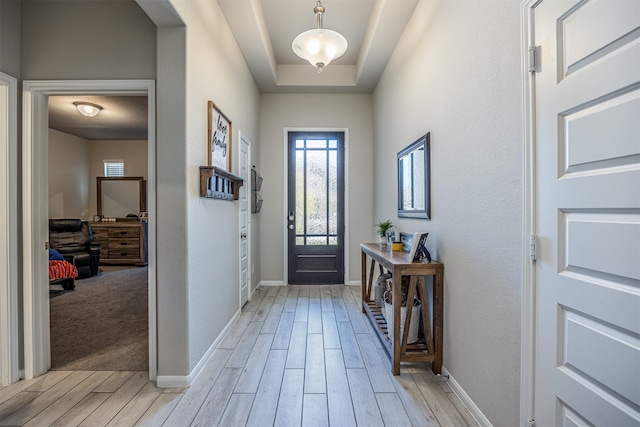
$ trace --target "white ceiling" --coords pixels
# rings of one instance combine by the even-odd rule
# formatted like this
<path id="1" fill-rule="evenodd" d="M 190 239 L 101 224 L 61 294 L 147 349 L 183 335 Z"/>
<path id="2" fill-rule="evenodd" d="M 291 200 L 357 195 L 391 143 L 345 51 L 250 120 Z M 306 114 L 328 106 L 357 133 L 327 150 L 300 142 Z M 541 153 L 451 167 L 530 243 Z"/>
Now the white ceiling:
<path id="1" fill-rule="evenodd" d="M 323 26 L 345 35 L 349 45 L 345 54 L 328 65 L 320 75 L 317 69 L 294 54 L 291 47 L 293 39 L 300 33 L 316 27 L 316 20 L 313 11 L 317 0 L 217 0 L 260 91 L 266 93 L 372 93 L 416 5 L 417 0 L 322 0 L 325 10 Z M 49 98 L 50 128 L 91 140 L 128 139 L 147 139 L 147 97 L 119 96 L 53 96 Z M 87 118 L 79 114 L 72 102 L 83 100 L 102 105 L 104 109 L 95 118 Z"/>
<path id="2" fill-rule="evenodd" d="M 148 109 L 146 96 L 49 96 L 49 127 L 56 130 L 90 140 L 147 140 Z M 82 116 L 73 103 L 77 101 L 85 101 L 100 105 L 104 109 L 96 116 L 91 118 Z"/>
<path id="3" fill-rule="evenodd" d="M 417 0 L 322 0 L 325 10 L 323 27 L 339 32 L 347 39 L 349 46 L 345 54 L 327 66 L 320 75 L 312 65 L 294 55 L 291 47 L 292 41 L 299 33 L 316 27 L 316 20 L 313 11 L 317 0 L 217 0 L 261 92 L 266 93 L 278 92 L 363 93 L 372 92 L 386 65 L 416 5 Z"/>

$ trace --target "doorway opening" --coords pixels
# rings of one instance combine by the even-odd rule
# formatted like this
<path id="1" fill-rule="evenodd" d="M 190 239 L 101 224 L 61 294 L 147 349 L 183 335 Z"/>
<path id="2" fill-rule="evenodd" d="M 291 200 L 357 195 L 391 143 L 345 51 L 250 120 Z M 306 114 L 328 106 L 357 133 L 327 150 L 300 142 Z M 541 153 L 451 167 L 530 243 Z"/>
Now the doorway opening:
<path id="1" fill-rule="evenodd" d="M 61 263 L 50 259 L 63 257 L 72 262 L 78 274 L 77 278 L 50 285 L 50 327 L 51 369 L 71 371 L 148 371 L 148 299 L 147 244 L 148 224 L 139 220 L 140 212 L 146 212 L 146 183 L 148 175 L 148 96 L 90 96 L 76 95 L 49 95 L 48 174 L 48 203 L 50 263 Z M 98 115 L 87 117 L 76 109 L 77 104 L 86 104 L 100 107 Z M 73 231 L 79 222 L 85 233 Z M 87 267 L 87 248 L 93 260 Z M 116 164 L 113 159 L 117 159 L 119 168 L 107 167 Z"/>
<path id="2" fill-rule="evenodd" d="M 25 380 L 46 373 L 51 366 L 49 305 L 47 265 L 48 252 L 46 246 L 49 239 L 48 214 L 49 209 L 47 180 L 48 162 L 47 144 L 49 128 L 48 105 L 49 97 L 74 95 L 95 96 L 147 96 L 148 120 L 146 126 L 148 134 L 147 171 L 147 194 L 148 242 L 147 303 L 148 311 L 148 351 L 149 379 L 155 380 L 157 374 L 156 313 L 156 258 L 155 243 L 156 225 L 155 163 L 156 153 L 155 130 L 155 82 L 151 80 L 115 80 L 111 81 L 25 81 L 23 85 L 24 95 L 23 181 L 24 197 L 23 223 L 24 245 L 24 338 Z"/>

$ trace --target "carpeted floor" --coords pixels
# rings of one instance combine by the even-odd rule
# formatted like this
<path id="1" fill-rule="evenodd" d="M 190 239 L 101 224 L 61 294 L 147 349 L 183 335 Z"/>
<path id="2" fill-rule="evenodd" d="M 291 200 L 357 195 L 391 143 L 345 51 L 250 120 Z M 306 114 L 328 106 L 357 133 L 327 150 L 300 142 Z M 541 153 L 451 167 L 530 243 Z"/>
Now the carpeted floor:
<path id="1" fill-rule="evenodd" d="M 52 370 L 148 370 L 148 327 L 147 266 L 128 269 L 104 272 L 98 276 L 76 281 L 76 290 L 69 291 L 50 299 Z"/>

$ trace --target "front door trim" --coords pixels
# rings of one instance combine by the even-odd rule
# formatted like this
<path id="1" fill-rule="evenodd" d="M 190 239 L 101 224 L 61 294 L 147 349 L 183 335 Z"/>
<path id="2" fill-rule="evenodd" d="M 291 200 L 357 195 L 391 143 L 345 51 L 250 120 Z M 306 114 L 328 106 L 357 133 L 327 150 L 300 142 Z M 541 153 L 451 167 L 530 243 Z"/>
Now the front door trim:
<path id="1" fill-rule="evenodd" d="M 40 143 L 47 140 L 48 124 L 48 112 L 47 97 L 54 95 L 90 94 L 95 95 L 142 95 L 148 97 L 148 172 L 147 181 L 149 222 L 148 251 L 149 264 L 148 291 L 149 325 L 149 379 L 155 381 L 157 374 L 156 247 L 156 128 L 155 119 L 156 113 L 155 80 L 44 80 L 44 81 L 23 81 L 23 174 L 23 292 L 24 324 L 24 378 L 28 379 L 44 374 L 50 367 L 50 359 L 48 286 L 41 286 L 48 282 L 47 253 L 43 243 L 48 240 L 47 218 L 42 215 L 48 199 L 46 185 L 41 185 L 46 179 L 39 174 L 47 170 L 47 149 L 42 147 Z"/>
<path id="2" fill-rule="evenodd" d="M 289 132 L 344 132 L 344 249 L 343 253 L 344 271 L 344 283 L 347 284 L 349 275 L 349 247 L 350 249 L 349 229 L 349 132 L 348 128 L 298 127 L 283 127 L 283 158 L 284 170 L 282 186 L 283 190 L 282 220 L 283 240 L 283 283 L 285 286 L 289 283 L 288 270 L 288 223 L 286 215 L 288 208 L 288 181 L 289 177 L 288 164 L 288 138 Z"/>

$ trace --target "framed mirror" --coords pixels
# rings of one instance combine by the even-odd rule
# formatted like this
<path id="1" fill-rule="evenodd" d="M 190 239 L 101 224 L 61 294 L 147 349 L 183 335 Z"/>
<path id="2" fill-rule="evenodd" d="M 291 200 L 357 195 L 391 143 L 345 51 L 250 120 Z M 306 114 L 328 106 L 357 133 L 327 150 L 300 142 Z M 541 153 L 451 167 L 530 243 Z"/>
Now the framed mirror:
<path id="1" fill-rule="evenodd" d="M 137 220 L 138 216 L 141 211 L 146 211 L 145 204 L 146 198 L 144 181 L 144 177 L 97 177 L 97 214 L 107 218 L 115 218 L 120 219 L 129 218 Z"/>
<path id="2" fill-rule="evenodd" d="M 397 155 L 398 181 L 398 217 L 423 218 L 429 219 L 431 214 L 430 209 L 430 134 L 428 133 L 423 136 L 402 150 Z"/>

